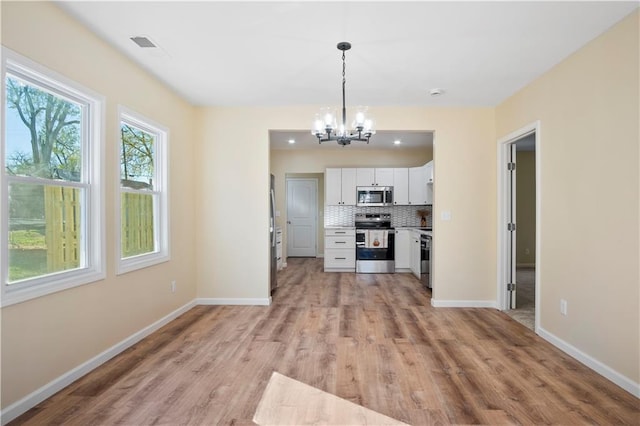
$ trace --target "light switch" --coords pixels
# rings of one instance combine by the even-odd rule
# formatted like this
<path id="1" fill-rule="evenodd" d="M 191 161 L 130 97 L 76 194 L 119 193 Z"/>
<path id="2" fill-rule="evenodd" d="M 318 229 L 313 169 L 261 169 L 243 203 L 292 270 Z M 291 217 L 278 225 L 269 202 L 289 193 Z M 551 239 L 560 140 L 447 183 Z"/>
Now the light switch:
<path id="1" fill-rule="evenodd" d="M 450 221 L 451 219 L 451 212 L 447 210 L 448 211 L 442 211 L 441 214 L 441 220 L 446 221 Z"/>

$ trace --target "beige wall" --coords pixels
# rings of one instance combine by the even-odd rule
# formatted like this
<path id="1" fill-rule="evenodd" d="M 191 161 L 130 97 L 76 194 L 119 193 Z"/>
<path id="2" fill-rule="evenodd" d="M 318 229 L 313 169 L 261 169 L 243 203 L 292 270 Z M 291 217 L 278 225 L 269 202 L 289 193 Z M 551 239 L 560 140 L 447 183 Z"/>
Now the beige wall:
<path id="1" fill-rule="evenodd" d="M 106 170 L 106 215 L 107 279 L 7 307 L 2 309 L 2 404 L 4 408 L 194 299 L 196 295 L 194 267 L 194 176 L 192 168 L 194 155 L 193 138 L 194 109 L 177 96 L 49 2 L 2 2 L 2 43 L 7 47 L 105 96 L 106 100 L 106 155 L 103 163 Z M 117 119 L 117 104 L 128 107 L 169 128 L 171 241 L 172 261 L 119 276 L 115 276 L 115 221 L 113 204 L 119 177 Z M 177 282 L 177 293 L 171 293 L 170 282 L 174 278 Z"/>
<path id="2" fill-rule="evenodd" d="M 200 138 L 198 174 L 202 184 L 197 198 L 198 230 L 197 253 L 198 295 L 202 297 L 227 299 L 268 297 L 269 240 L 268 227 L 269 191 L 269 171 L 278 175 L 277 185 L 279 196 L 278 209 L 284 211 L 284 173 L 322 172 L 327 165 L 372 165 L 343 159 L 348 152 L 348 148 L 327 155 L 332 158 L 319 161 L 303 154 L 297 158 L 284 159 L 277 153 L 269 150 L 268 129 L 303 129 L 318 107 L 303 106 L 274 108 L 203 108 L 199 118 Z M 434 232 L 435 244 L 434 298 L 441 300 L 496 301 L 496 188 L 495 119 L 493 108 L 462 109 L 388 108 L 375 108 L 380 130 L 435 130 L 434 162 L 436 183 Z M 440 210 L 451 211 L 452 221 L 440 221 Z M 287 164 L 295 164 L 295 169 L 288 168 Z"/>
<path id="3" fill-rule="evenodd" d="M 520 266 L 535 266 L 535 237 L 536 233 L 535 222 L 535 201 L 536 197 L 535 176 L 535 151 L 518 151 L 516 155 L 516 222 L 517 226 L 516 243 L 516 264 Z"/>
<path id="4" fill-rule="evenodd" d="M 322 184 L 322 191 L 319 185 L 318 218 L 318 254 L 323 255 L 324 248 L 324 172 L 327 167 L 413 167 L 422 165 L 434 158 L 432 148 L 424 149 L 370 150 L 356 150 L 351 147 L 338 147 L 332 150 L 322 149 L 298 150 L 270 150 L 270 168 L 276 179 L 276 204 L 282 215 L 276 219 L 277 225 L 283 228 L 283 255 L 286 260 L 287 247 L 286 242 L 287 233 L 286 196 L 285 176 L 290 175 L 295 176 L 302 172 L 315 172 Z M 376 143 L 374 138 L 372 143 Z"/>
<path id="5" fill-rule="evenodd" d="M 541 156 L 541 249 L 537 262 L 540 272 L 541 327 L 545 330 L 636 383 L 640 382 L 640 346 L 639 155 L 639 15 L 637 11 L 609 31 L 597 38 L 498 107 L 496 117 L 498 135 L 503 136 L 539 119 L 541 127 L 537 146 Z M 568 301 L 568 316 L 562 316 L 559 312 L 560 298 Z"/>

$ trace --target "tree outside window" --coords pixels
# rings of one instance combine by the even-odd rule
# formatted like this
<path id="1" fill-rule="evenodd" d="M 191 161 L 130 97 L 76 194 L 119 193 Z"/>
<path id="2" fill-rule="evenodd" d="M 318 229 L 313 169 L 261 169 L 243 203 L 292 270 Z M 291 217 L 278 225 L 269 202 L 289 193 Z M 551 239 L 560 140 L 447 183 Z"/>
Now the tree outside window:
<path id="1" fill-rule="evenodd" d="M 8 190 L 9 226 L 9 260 L 8 283 L 12 284 L 18 281 L 46 274 L 79 267 L 81 263 L 81 242 L 78 238 L 81 230 L 81 206 L 82 188 L 74 185 L 60 185 L 64 182 L 81 182 L 82 145 L 81 140 L 83 107 L 78 104 L 13 76 L 6 76 L 6 118 L 5 173 L 10 177 Z"/>

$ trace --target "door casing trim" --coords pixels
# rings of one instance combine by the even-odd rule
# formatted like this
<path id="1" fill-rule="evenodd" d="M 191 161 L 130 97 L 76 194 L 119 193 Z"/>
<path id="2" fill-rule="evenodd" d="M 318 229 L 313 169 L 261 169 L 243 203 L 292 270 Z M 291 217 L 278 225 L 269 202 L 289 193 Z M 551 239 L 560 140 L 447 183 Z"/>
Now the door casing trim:
<path id="1" fill-rule="evenodd" d="M 510 145 L 530 134 L 535 133 L 536 140 L 535 157 L 535 175 L 536 188 L 535 201 L 536 219 L 535 254 L 536 258 L 535 279 L 535 332 L 539 335 L 541 306 L 540 301 L 540 272 L 542 264 L 541 251 L 541 229 L 542 169 L 542 145 L 541 122 L 538 120 L 508 134 L 498 139 L 497 144 L 497 154 L 498 158 L 497 165 L 497 212 L 497 233 L 497 305 L 499 310 L 508 310 L 508 302 L 507 279 L 509 265 L 507 259 L 508 242 L 509 234 L 506 226 L 508 219 L 508 180 L 507 161 Z"/>

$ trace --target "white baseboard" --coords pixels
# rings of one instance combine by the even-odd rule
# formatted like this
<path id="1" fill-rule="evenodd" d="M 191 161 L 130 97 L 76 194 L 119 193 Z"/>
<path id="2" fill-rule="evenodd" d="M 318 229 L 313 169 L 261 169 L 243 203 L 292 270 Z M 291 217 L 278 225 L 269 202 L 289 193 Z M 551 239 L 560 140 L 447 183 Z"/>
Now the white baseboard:
<path id="1" fill-rule="evenodd" d="M 431 298 L 431 305 L 434 307 L 439 307 L 446 308 L 444 307 L 467 308 L 492 308 L 497 309 L 497 302 L 494 300 L 441 300 Z"/>
<path id="2" fill-rule="evenodd" d="M 4 425 L 53 395 L 83 376 L 106 362 L 165 325 L 187 311 L 196 306 L 196 301 L 194 300 L 175 310 L 159 320 L 137 332 L 89 360 L 67 372 L 28 395 L 5 408 L 0 413 L 1 424 Z"/>
<path id="3" fill-rule="evenodd" d="M 201 305 L 252 305 L 269 306 L 271 302 L 271 297 L 267 298 L 198 298 L 195 300 L 196 304 Z"/>
<path id="4" fill-rule="evenodd" d="M 575 347 L 549 332 L 540 327 L 536 330 L 539 335 L 550 343 L 612 382 L 633 395 L 637 398 L 640 398 L 640 384 L 635 382 L 631 379 L 621 374 Z"/>

